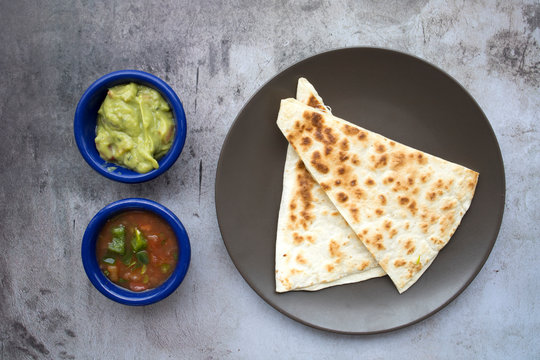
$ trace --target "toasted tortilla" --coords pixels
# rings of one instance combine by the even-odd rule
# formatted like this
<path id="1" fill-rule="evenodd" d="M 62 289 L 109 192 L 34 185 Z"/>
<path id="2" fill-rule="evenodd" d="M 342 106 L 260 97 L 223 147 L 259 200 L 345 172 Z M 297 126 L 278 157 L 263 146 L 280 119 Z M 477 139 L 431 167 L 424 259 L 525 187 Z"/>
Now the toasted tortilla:
<path id="1" fill-rule="evenodd" d="M 308 106 L 294 99 L 284 99 L 281 103 L 277 124 L 309 171 L 325 192 L 343 217 L 394 283 L 400 293 L 412 286 L 431 264 L 441 249 L 448 243 L 469 207 L 474 194 L 479 174 L 464 167 L 396 142 L 327 113 Z"/>
<path id="2" fill-rule="evenodd" d="M 289 144 L 285 163 L 282 196 L 278 222 L 276 245 L 276 292 L 284 292 L 294 290 L 317 290 L 332 286 L 360 281 L 385 275 L 385 273 L 346 222 L 322 189 L 307 170 L 293 148 Z M 296 96 L 300 101 L 324 112 L 329 112 L 314 88 L 305 78 L 299 78 Z"/>

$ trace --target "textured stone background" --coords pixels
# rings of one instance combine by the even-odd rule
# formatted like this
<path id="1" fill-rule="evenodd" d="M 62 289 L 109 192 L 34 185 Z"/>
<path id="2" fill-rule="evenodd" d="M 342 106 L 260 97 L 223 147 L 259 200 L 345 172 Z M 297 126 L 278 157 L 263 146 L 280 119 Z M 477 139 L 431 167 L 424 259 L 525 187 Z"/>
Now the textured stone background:
<path id="1" fill-rule="evenodd" d="M 446 1 L 439 0 L 377 1 L 132 1 L 121 3 L 87 1 L 0 1 L 0 120 L 1 189 L 0 194 L 0 359 L 146 358 L 198 358 L 202 359 L 255 358 L 369 358 L 373 359 L 434 358 L 540 358 L 539 284 L 537 273 L 540 225 L 540 4 L 536 1 Z M 431 318 L 400 331 L 374 336 L 342 336 L 315 330 L 295 322 L 271 308 L 252 291 L 233 266 L 220 237 L 214 208 L 214 179 L 220 147 L 235 116 L 252 94 L 272 76 L 299 60 L 329 49 L 360 45 L 380 46 L 405 51 L 426 59 L 453 75 L 476 99 L 488 117 L 499 140 L 506 167 L 507 201 L 501 232 L 489 259 L 476 279 L 455 301 Z M 104 73 L 128 67 L 149 71 L 167 80 L 184 102 L 189 128 L 185 150 L 167 175 L 144 185 L 130 186 L 109 181 L 91 170 L 78 153 L 72 134 L 72 120 L 77 100 L 89 84 Z M 152 307 L 134 308 L 114 304 L 95 290 L 86 278 L 79 258 L 80 241 L 86 225 L 96 211 L 111 201 L 130 196 L 144 196 L 166 204 L 181 218 L 191 236 L 193 261 L 186 280 L 172 296 Z M 202 184 L 198 179 L 202 163 Z"/>

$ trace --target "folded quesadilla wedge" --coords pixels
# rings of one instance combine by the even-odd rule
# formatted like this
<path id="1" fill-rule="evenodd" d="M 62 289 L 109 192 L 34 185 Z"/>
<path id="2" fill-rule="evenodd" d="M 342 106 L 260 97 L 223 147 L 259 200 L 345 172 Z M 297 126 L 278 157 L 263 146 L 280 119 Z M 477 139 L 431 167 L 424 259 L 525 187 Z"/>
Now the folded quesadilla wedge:
<path id="1" fill-rule="evenodd" d="M 284 99 L 281 103 L 277 124 L 307 168 L 363 243 L 392 280 L 400 293 L 406 290 L 415 283 L 431 264 L 439 252 L 448 242 L 471 204 L 479 174 L 464 167 L 401 144 L 327 113 L 308 106 L 294 99 Z"/>
<path id="2" fill-rule="evenodd" d="M 382 269 L 343 218 L 328 197 L 306 169 L 302 161 L 289 144 L 285 163 L 282 196 L 278 222 L 276 245 L 276 292 L 283 292 L 294 290 L 317 290 L 332 286 L 360 281 L 385 275 Z M 299 78 L 296 96 L 300 101 L 324 112 L 329 112 L 314 88 L 305 78 Z"/>

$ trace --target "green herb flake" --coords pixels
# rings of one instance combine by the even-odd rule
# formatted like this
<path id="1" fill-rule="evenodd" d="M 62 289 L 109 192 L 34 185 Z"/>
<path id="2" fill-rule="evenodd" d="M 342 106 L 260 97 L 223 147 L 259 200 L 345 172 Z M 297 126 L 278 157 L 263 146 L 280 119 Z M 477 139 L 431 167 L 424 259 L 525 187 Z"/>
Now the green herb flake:
<path id="1" fill-rule="evenodd" d="M 130 251 L 126 251 L 124 255 L 122 256 L 121 260 L 124 265 L 128 266 L 132 261 L 132 255 Z"/>
<path id="2" fill-rule="evenodd" d="M 113 237 L 111 241 L 111 242 L 108 243 L 108 250 L 117 254 L 122 255 L 125 253 L 125 243 L 123 238 L 117 237 Z"/>
<path id="3" fill-rule="evenodd" d="M 108 250 L 114 253 L 122 255 L 125 253 L 125 228 L 122 224 L 118 226 L 111 229 L 112 238 L 111 242 L 109 242 L 108 246 Z"/>
<path id="4" fill-rule="evenodd" d="M 131 241 L 133 252 L 138 252 L 138 251 L 146 249 L 147 245 L 147 241 L 139 229 L 135 228 L 134 235 Z"/>
<path id="5" fill-rule="evenodd" d="M 136 257 L 139 262 L 143 264 L 148 264 L 149 262 L 149 256 L 147 251 L 145 250 L 143 250 L 136 253 Z"/>
<path id="6" fill-rule="evenodd" d="M 111 231 L 113 237 L 122 238 L 122 239 L 125 238 L 125 228 L 123 225 L 119 225 L 119 226 L 112 228 Z"/>
<path id="7" fill-rule="evenodd" d="M 105 257 L 107 258 L 103 258 L 103 262 L 111 265 L 114 265 L 116 261 L 115 259 L 110 257 Z"/>
<path id="8" fill-rule="evenodd" d="M 166 273 L 168 272 L 170 268 L 170 264 L 164 263 L 166 264 L 162 264 L 160 267 L 161 272 L 165 274 Z"/>

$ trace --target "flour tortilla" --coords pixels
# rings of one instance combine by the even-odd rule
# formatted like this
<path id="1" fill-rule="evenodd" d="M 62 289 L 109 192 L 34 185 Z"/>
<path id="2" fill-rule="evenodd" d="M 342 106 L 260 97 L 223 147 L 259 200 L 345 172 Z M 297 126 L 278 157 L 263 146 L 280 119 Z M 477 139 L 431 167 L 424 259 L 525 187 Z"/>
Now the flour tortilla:
<path id="1" fill-rule="evenodd" d="M 284 292 L 294 290 L 317 290 L 332 286 L 360 281 L 386 275 L 343 218 L 322 189 L 309 173 L 293 148 L 289 144 L 285 163 L 282 198 L 279 215 L 276 245 L 276 292 Z M 300 101 L 324 112 L 329 112 L 314 88 L 305 78 L 299 78 L 296 96 Z"/>
<path id="2" fill-rule="evenodd" d="M 448 242 L 471 204 L 479 174 L 464 167 L 401 144 L 327 113 L 308 106 L 294 99 L 284 99 L 281 103 L 277 124 L 315 179 L 321 186 L 340 213 L 392 280 L 400 293 L 406 290 L 415 283 L 431 264 L 439 252 Z"/>

